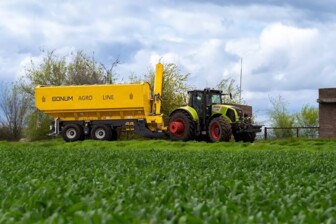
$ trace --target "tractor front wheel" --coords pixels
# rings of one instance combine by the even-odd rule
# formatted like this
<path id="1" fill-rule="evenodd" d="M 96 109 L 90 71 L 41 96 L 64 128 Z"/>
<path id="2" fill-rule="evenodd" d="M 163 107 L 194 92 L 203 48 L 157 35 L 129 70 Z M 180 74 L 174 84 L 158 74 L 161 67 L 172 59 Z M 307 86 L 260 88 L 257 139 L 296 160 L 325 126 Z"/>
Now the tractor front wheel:
<path id="1" fill-rule="evenodd" d="M 252 132 L 250 133 L 244 133 L 243 137 L 243 141 L 246 142 L 254 143 L 252 142 L 254 142 L 256 137 L 256 133 Z"/>
<path id="2" fill-rule="evenodd" d="M 243 132 L 244 133 L 235 134 L 234 137 L 236 142 L 239 142 L 240 141 L 253 143 L 254 142 L 256 137 L 256 133 L 252 132 L 251 133 Z"/>
<path id="3" fill-rule="evenodd" d="M 185 141 L 187 141 L 193 139 L 195 134 L 195 125 L 193 120 L 189 114 L 187 112 L 183 111 L 179 111 L 177 112 L 176 112 L 170 117 L 169 122 L 169 135 L 171 140 L 176 141 L 180 140 Z"/>
<path id="4" fill-rule="evenodd" d="M 232 133 L 232 129 L 230 123 L 224 118 L 220 116 L 221 117 L 216 117 L 212 119 L 209 125 L 208 131 L 209 135 L 209 138 L 211 142 L 228 141 L 230 141 Z"/>

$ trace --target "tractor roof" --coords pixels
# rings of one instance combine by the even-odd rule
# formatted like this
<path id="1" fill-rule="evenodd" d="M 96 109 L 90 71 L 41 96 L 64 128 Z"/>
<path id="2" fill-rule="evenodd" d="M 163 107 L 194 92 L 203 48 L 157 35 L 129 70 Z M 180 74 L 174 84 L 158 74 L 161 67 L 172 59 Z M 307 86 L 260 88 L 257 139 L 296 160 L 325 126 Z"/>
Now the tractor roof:
<path id="1" fill-rule="evenodd" d="M 218 90 L 207 88 L 203 89 L 205 90 L 192 90 L 187 92 L 190 93 L 195 92 L 210 93 L 220 94 L 224 93 L 220 90 Z"/>

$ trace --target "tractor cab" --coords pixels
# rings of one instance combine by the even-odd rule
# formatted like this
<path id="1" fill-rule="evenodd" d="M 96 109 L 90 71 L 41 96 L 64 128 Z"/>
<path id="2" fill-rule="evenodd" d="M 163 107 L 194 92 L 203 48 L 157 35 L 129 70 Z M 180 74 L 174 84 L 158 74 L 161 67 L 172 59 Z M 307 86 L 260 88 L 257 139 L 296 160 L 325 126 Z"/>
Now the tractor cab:
<path id="1" fill-rule="evenodd" d="M 200 90 L 196 90 L 188 91 L 188 106 L 189 106 L 195 109 L 197 113 L 200 120 L 200 126 L 203 127 L 207 127 L 207 122 L 212 115 L 213 113 L 213 105 L 222 105 L 224 102 L 224 96 L 230 94 L 223 94 L 221 90 L 215 90 L 207 88 L 208 89 Z"/>
<path id="2" fill-rule="evenodd" d="M 222 91 L 218 90 L 205 89 L 203 90 L 198 90 L 188 91 L 189 98 L 188 105 L 194 108 L 200 108 L 206 106 L 210 106 L 213 104 L 222 104 L 222 95 L 223 97 Z"/>

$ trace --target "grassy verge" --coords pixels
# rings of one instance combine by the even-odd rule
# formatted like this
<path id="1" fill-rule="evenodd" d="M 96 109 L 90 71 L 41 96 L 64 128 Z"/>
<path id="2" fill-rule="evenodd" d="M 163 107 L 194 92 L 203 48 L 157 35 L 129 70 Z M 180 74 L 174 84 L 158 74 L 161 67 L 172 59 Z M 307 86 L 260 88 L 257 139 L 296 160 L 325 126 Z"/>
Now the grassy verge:
<path id="1" fill-rule="evenodd" d="M 210 144 L 201 142 L 137 141 L 102 142 L 90 141 L 71 143 L 56 140 L 32 143 L 14 143 L 0 142 L 0 223 L 24 222 L 67 223 L 72 222 L 85 223 L 267 223 L 287 222 L 292 223 L 336 223 L 336 140 L 315 140 L 293 139 L 276 141 L 262 141 L 252 144 L 231 142 L 227 143 Z"/>

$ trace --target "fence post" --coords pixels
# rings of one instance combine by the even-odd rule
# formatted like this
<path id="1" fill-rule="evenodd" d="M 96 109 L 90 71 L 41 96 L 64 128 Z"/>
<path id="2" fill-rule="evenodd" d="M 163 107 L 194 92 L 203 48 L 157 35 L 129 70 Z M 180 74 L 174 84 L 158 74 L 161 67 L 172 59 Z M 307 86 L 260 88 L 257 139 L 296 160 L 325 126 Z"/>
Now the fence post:
<path id="1" fill-rule="evenodd" d="M 299 136 L 299 128 L 298 127 L 296 128 L 297 134 L 297 139 Z"/>
<path id="2" fill-rule="evenodd" d="M 264 130 L 264 139 L 267 140 L 267 127 L 265 127 Z"/>

